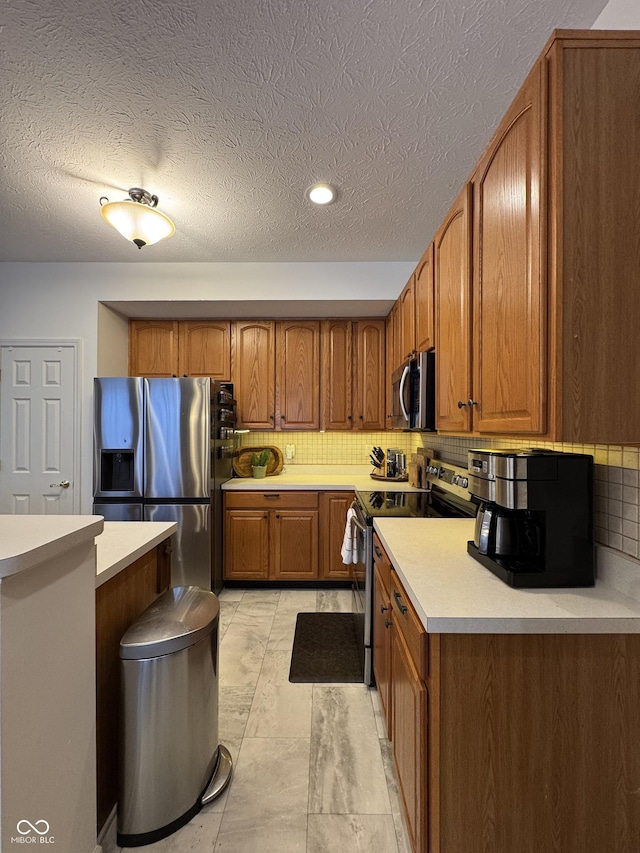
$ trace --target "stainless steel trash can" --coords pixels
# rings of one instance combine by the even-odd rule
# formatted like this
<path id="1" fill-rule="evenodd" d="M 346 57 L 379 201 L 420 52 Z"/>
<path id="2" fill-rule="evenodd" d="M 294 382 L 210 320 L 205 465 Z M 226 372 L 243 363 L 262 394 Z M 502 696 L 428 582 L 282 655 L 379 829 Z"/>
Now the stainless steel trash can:
<path id="1" fill-rule="evenodd" d="M 184 825 L 208 803 L 224 790 L 231 776 L 231 759 L 227 749 L 218 743 L 218 660 L 219 604 L 216 594 L 198 587 L 177 587 L 167 591 L 154 602 L 125 633 L 120 644 L 121 694 L 118 826 L 117 841 L 120 846 L 131 847 L 149 844 L 167 836 Z"/>

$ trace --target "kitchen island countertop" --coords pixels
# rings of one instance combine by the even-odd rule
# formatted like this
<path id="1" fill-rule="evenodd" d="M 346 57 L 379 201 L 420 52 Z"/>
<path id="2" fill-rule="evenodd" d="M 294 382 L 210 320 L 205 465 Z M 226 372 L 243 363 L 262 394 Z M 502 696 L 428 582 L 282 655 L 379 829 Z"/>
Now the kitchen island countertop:
<path id="1" fill-rule="evenodd" d="M 8 514 L 0 516 L 0 577 L 4 578 L 55 559 L 77 545 L 94 538 L 102 530 L 103 520 L 101 516 L 77 515 L 20 515 Z"/>
<path id="2" fill-rule="evenodd" d="M 100 586 L 145 554 L 177 530 L 177 524 L 173 522 L 110 522 L 104 521 L 104 531 L 96 539 L 97 558 L 96 577 L 96 587 Z"/>
<path id="3" fill-rule="evenodd" d="M 296 490 L 319 490 L 352 491 L 356 489 L 366 491 L 380 490 L 393 491 L 417 491 L 406 481 L 402 482 L 373 479 L 370 475 L 372 468 L 368 465 L 300 465 L 290 464 L 285 466 L 281 474 L 260 479 L 250 477 L 244 478 L 235 478 L 224 483 L 221 488 L 226 491 L 273 491 Z"/>
<path id="4" fill-rule="evenodd" d="M 466 551 L 467 541 L 473 538 L 474 521 L 465 519 L 405 519 L 375 518 L 374 527 L 425 629 L 432 633 L 520 634 L 563 633 L 640 633 L 640 600 L 631 593 L 638 588 L 638 561 L 626 560 L 609 549 L 597 548 L 597 570 L 599 578 L 594 587 L 559 589 L 513 589 L 470 556 Z"/>

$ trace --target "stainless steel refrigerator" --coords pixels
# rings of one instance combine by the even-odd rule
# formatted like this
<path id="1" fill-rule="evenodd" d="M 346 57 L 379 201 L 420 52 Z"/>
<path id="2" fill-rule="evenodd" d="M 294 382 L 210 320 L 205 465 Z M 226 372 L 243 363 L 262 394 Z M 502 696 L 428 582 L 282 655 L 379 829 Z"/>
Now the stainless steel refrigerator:
<path id="1" fill-rule="evenodd" d="M 94 379 L 94 513 L 102 515 L 109 521 L 176 521 L 178 526 L 172 545 L 172 586 L 195 585 L 218 592 L 222 587 L 222 504 L 221 485 L 232 476 L 232 458 L 235 447 L 235 405 L 232 386 L 205 378 L 164 378 L 115 377 Z"/>

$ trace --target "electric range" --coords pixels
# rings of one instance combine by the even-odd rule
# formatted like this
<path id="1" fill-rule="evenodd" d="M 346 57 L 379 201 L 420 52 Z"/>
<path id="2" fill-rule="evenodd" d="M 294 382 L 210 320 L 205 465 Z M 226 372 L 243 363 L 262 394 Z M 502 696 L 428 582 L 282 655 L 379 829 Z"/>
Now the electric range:
<path id="1" fill-rule="evenodd" d="M 364 650 L 363 666 L 365 683 L 373 685 L 373 596 L 374 574 L 373 547 L 373 519 L 383 517 L 406 518 L 475 518 L 478 504 L 472 499 L 468 490 L 468 469 L 433 459 L 426 472 L 426 489 L 395 490 L 391 487 L 356 491 L 356 496 L 351 506 L 353 512 L 348 516 L 353 536 L 359 545 L 355 551 L 358 560 L 350 565 L 353 594 L 353 604 L 358 634 L 362 639 Z"/>

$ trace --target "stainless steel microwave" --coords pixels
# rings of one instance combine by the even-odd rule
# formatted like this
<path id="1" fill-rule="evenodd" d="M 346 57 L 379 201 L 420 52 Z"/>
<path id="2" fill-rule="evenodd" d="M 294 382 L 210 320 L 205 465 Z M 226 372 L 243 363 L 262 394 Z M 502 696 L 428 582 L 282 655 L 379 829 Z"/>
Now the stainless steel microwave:
<path id="1" fill-rule="evenodd" d="M 400 429 L 430 431 L 435 430 L 435 351 L 420 352 L 413 358 L 407 361 L 392 374 L 392 390 L 391 427 Z"/>

